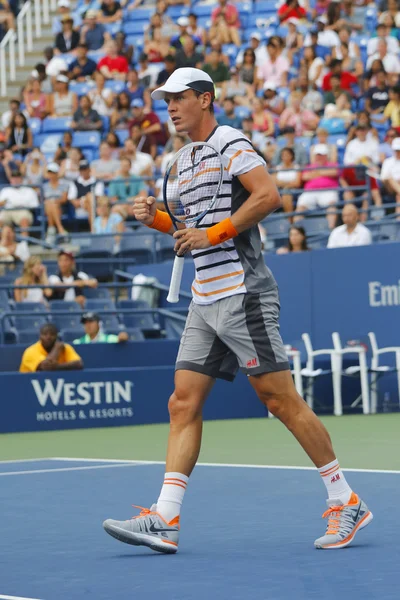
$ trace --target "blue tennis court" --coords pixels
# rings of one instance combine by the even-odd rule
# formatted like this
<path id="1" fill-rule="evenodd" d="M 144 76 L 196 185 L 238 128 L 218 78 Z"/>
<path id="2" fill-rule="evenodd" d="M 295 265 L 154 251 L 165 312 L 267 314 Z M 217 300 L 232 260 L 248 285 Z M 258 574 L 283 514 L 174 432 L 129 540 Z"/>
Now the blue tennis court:
<path id="1" fill-rule="evenodd" d="M 338 552 L 316 551 L 312 542 L 325 530 L 325 522 L 320 517 L 325 508 L 325 489 L 313 469 L 215 465 L 199 465 L 191 478 L 184 504 L 179 552 L 175 555 L 162 555 L 116 542 L 102 530 L 102 521 L 108 517 L 123 519 L 137 514 L 130 504 L 149 506 L 156 501 L 164 471 L 162 463 L 118 462 L 83 459 L 48 459 L 0 463 L 0 509 L 1 519 L 0 598 L 52 600 L 114 600 L 133 598 L 137 600 L 201 600 L 206 597 L 210 600 L 307 600 L 316 598 L 333 599 L 344 597 L 367 600 L 399 600 L 398 575 L 400 554 L 398 543 L 400 472 L 359 471 L 349 473 L 348 478 L 358 493 L 364 497 L 375 516 L 374 523 L 358 534 L 353 546 Z"/>

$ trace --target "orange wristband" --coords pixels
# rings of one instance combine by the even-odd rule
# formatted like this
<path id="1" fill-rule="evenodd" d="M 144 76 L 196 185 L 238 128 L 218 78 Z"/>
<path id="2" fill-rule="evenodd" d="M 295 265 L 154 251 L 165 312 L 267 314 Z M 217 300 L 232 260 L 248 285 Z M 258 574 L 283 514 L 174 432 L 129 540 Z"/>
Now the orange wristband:
<path id="1" fill-rule="evenodd" d="M 153 223 L 149 227 L 157 230 L 164 233 L 168 233 L 173 225 L 171 217 L 165 212 L 157 209 Z"/>
<path id="2" fill-rule="evenodd" d="M 239 234 L 232 223 L 230 218 L 226 218 L 226 219 L 208 229 L 207 230 L 207 235 L 210 242 L 212 246 L 220 244 L 223 242 L 235 237 Z"/>

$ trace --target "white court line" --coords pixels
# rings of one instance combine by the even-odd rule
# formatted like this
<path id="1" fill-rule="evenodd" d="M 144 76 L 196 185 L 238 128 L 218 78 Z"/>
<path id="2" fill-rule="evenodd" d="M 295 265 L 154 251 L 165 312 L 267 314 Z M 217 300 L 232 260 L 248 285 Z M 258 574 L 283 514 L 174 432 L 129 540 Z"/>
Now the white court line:
<path id="1" fill-rule="evenodd" d="M 0 464 L 7 464 L 31 462 L 36 462 L 54 460 L 51 458 L 29 458 L 27 459 L 22 459 L 6 460 L 2 460 L 1 459 Z M 0 595 L 0 600 L 1 600 L 2 597 Z"/>
<path id="2" fill-rule="evenodd" d="M 137 465 L 133 462 L 129 463 L 121 463 L 101 465 L 97 465 L 76 467 L 70 467 L 51 469 L 40 469 L 23 471 L 5 472 L 0 472 L 0 477 L 5 476 L 27 475 L 32 474 L 37 474 L 59 472 L 79 471 L 86 470 L 90 470 L 110 468 L 125 467 L 133 467 Z M 0 600 L 1 600 L 2 596 L 0 596 Z"/>
<path id="3" fill-rule="evenodd" d="M 29 598 L 5 595 L 0 595 L 0 600 L 38 600 L 40 599 Z"/>

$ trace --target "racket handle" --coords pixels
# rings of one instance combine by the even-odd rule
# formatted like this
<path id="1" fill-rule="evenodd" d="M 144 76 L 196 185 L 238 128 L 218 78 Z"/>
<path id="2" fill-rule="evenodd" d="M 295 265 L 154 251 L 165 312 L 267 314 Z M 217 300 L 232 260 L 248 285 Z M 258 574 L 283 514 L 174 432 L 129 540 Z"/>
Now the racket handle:
<path id="1" fill-rule="evenodd" d="M 184 257 L 176 255 L 174 261 L 172 273 L 170 283 L 169 292 L 166 300 L 170 303 L 177 303 L 179 300 L 179 294 L 184 264 Z"/>

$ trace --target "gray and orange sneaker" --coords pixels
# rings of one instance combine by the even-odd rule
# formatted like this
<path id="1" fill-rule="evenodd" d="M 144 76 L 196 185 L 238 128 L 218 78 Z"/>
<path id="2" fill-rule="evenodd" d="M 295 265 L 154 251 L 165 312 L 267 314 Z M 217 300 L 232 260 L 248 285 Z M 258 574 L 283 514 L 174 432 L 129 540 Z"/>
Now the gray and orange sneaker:
<path id="1" fill-rule="evenodd" d="M 341 504 L 336 501 L 327 500 L 328 510 L 321 516 L 328 519 L 327 529 L 325 535 L 315 540 L 314 544 L 317 549 L 337 549 L 345 547 L 351 544 L 357 532 L 368 525 L 372 521 L 373 517 L 366 504 L 353 492 L 347 504 Z"/>
<path id="2" fill-rule="evenodd" d="M 122 542 L 132 545 L 141 545 L 146 546 L 155 551 L 169 554 L 177 552 L 179 539 L 179 516 L 168 523 L 157 511 L 157 505 L 155 504 L 149 509 L 138 506 L 134 507 L 141 509 L 140 515 L 126 521 L 119 521 L 108 519 L 103 523 L 103 527 L 108 534 Z"/>

